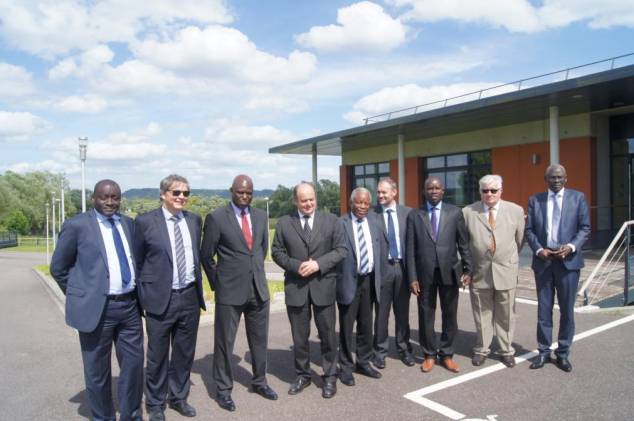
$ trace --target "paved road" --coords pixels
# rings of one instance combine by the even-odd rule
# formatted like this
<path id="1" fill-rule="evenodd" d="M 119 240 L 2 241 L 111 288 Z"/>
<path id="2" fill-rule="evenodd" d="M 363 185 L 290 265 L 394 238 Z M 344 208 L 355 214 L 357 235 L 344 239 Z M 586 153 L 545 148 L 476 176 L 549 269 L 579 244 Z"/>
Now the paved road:
<path id="1" fill-rule="evenodd" d="M 481 368 L 471 367 L 470 358 L 474 327 L 467 295 L 461 293 L 456 359 L 463 369 L 459 376 L 438 367 L 428 374 L 422 374 L 417 367 L 405 367 L 397 359 L 393 348 L 382 379 L 376 380 L 356 376 L 357 385 L 351 388 L 338 383 L 338 394 L 329 401 L 322 400 L 319 388 L 313 385 L 296 397 L 285 393 L 293 377 L 290 330 L 285 312 L 272 313 L 270 327 L 269 384 L 281 394 L 278 402 L 271 402 L 249 392 L 250 367 L 248 350 L 242 323 L 233 357 L 238 364 L 233 396 L 238 408 L 232 415 L 220 410 L 212 399 L 216 391 L 211 377 L 212 345 L 212 325 L 201 325 L 192 378 L 193 384 L 190 400 L 200 413 L 197 419 L 270 420 L 324 419 L 367 420 L 448 420 L 446 416 L 429 408 L 434 402 L 467 417 L 486 419 L 486 415 L 497 415 L 497 420 L 541 420 L 545 419 L 578 420 L 631 420 L 634 413 L 633 386 L 634 368 L 634 320 L 579 340 L 572 351 L 573 373 L 567 375 L 551 364 L 538 371 L 528 370 L 528 363 L 521 363 L 515 368 L 495 371 L 496 361 L 490 360 Z M 43 260 L 39 255 L 0 252 L 0 326 L 4 334 L 0 349 L 0 420 L 84 420 L 87 414 L 77 333 L 65 325 L 62 313 L 42 282 L 29 268 Z M 518 302 L 518 327 L 515 335 L 519 355 L 534 348 L 536 306 Z M 623 314 L 578 314 L 576 332 L 581 333 L 627 317 Z M 408 393 L 434 385 L 443 389 L 425 394 L 422 405 L 404 397 Z M 316 334 L 313 334 L 313 362 L 319 360 Z M 169 409 L 166 413 L 168 420 L 185 420 Z M 416 312 L 412 306 L 412 327 L 416 326 Z M 454 380 L 457 384 L 443 388 L 445 380 Z M 315 384 L 321 385 L 320 379 L 314 375 Z M 415 328 L 413 338 L 419 337 Z"/>

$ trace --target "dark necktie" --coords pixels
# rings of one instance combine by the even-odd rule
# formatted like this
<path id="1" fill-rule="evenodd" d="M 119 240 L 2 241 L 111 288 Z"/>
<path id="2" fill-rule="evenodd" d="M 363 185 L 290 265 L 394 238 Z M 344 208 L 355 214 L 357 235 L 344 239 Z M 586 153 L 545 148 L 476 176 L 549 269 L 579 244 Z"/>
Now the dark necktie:
<path id="1" fill-rule="evenodd" d="M 357 227 L 357 236 L 359 248 L 359 275 L 366 275 L 369 271 L 369 260 L 366 242 L 365 237 L 363 230 L 363 219 L 357 219 L 358 224 Z"/>
<path id="2" fill-rule="evenodd" d="M 252 236 L 246 211 L 243 209 L 241 212 L 242 232 L 246 241 L 249 250 L 251 250 L 253 246 L 253 241 Z"/>
<path id="3" fill-rule="evenodd" d="M 116 251 L 119 263 L 121 275 L 122 283 L 124 287 L 130 283 L 131 279 L 131 273 L 129 264 L 122 238 L 116 226 L 114 218 L 109 218 L 107 219 L 110 224 L 112 229 L 111 229 Z"/>
<path id="4" fill-rule="evenodd" d="M 309 241 L 310 243 L 311 233 L 312 231 L 309 223 L 310 215 L 303 215 L 304 222 L 303 231 L 304 237 L 308 243 Z"/>
<path id="5" fill-rule="evenodd" d="M 179 224 L 179 218 L 173 215 L 170 219 L 173 223 L 174 230 L 175 248 L 175 255 L 180 288 L 184 287 L 186 274 L 186 263 L 185 250 L 182 235 Z"/>
<path id="6" fill-rule="evenodd" d="M 392 217 L 393 209 L 387 209 L 388 221 L 387 232 L 389 248 L 389 254 L 391 259 L 398 259 L 398 251 L 396 235 L 395 229 L 394 222 Z"/>
<path id="7" fill-rule="evenodd" d="M 438 221 L 437 214 L 436 215 L 437 208 L 436 207 L 432 207 L 431 212 L 431 218 L 432 236 L 435 242 L 436 240 L 437 242 L 438 232 Z"/>

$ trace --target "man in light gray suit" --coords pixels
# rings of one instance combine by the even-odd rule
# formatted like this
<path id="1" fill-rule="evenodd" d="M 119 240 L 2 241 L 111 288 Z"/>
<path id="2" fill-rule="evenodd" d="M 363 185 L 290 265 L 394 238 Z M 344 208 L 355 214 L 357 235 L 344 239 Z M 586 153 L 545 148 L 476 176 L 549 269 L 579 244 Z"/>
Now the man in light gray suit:
<path id="1" fill-rule="evenodd" d="M 373 364 L 380 369 L 385 368 L 385 361 L 388 351 L 388 323 L 391 308 L 393 309 L 395 321 L 395 344 L 401 360 L 407 367 L 415 364 L 412 354 L 412 347 L 410 343 L 409 307 L 411 296 L 405 263 L 405 255 L 407 219 L 411 209 L 397 204 L 396 199 L 398 191 L 396 182 L 389 177 L 381 180 L 377 187 L 377 195 L 379 203 L 374 209 L 378 216 L 377 221 L 383 234 L 382 261 L 381 265 L 383 272 L 381 277 L 380 300 L 375 306 L 374 337 L 374 355 Z"/>
<path id="2" fill-rule="evenodd" d="M 514 350 L 512 343 L 515 324 L 515 296 L 519 272 L 519 256 L 524 234 L 524 213 L 521 207 L 511 202 L 501 200 L 503 179 L 498 175 L 486 175 L 479 180 L 481 200 L 464 208 L 463 212 L 470 239 L 469 243 L 473 267 L 470 295 L 477 339 L 472 362 L 475 367 L 483 364 L 489 354 L 494 329 L 496 336 L 502 361 L 508 367 L 515 367 Z"/>
<path id="3" fill-rule="evenodd" d="M 293 199 L 296 209 L 289 215 L 285 215 L 278 221 L 272 248 L 272 255 L 275 262 L 285 270 L 284 288 L 288 315 L 291 326 L 296 377 L 288 392 L 291 395 L 298 394 L 311 383 L 309 343 L 311 311 L 314 315 L 321 344 L 324 386 L 321 393 L 324 398 L 332 398 L 336 392 L 337 357 L 336 316 L 336 266 L 346 255 L 345 238 L 335 215 L 316 211 L 317 202 L 315 189 L 311 183 L 303 182 L 293 188 Z"/>
<path id="4" fill-rule="evenodd" d="M 235 411 L 235 404 L 231 396 L 233 385 L 233 374 L 231 366 L 231 359 L 240 318 L 244 313 L 246 333 L 253 365 L 252 390 L 267 399 L 276 400 L 278 395 L 267 385 L 266 376 L 269 312 L 270 300 L 264 268 L 264 259 L 268 249 L 267 215 L 264 211 L 250 207 L 253 194 L 253 182 L 248 175 L 239 175 L 234 178 L 231 189 L 232 203 L 207 215 L 205 222 L 200 257 L 211 287 L 215 292 L 215 307 L 213 375 L 217 390 L 217 401 L 220 407 L 229 411 Z"/>

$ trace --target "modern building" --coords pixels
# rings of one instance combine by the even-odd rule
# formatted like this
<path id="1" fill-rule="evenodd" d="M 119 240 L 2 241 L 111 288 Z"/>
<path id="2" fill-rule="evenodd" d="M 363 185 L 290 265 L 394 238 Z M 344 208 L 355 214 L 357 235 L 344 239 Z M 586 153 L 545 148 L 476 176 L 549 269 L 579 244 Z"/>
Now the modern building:
<path id="1" fill-rule="evenodd" d="M 527 79 L 434 103 L 397 111 L 367 119 L 365 125 L 322 135 L 271 148 L 270 153 L 299 154 L 313 154 L 313 179 L 317 178 L 316 155 L 340 155 L 343 162 L 340 168 L 341 212 L 347 212 L 349 193 L 357 186 L 365 186 L 375 193 L 378 180 L 388 175 L 399 182 L 400 202 L 413 207 L 421 206 L 423 184 L 426 177 L 433 174 L 444 180 L 446 189 L 445 200 L 463 206 L 479 199 L 477 180 L 486 173 L 500 174 L 504 179 L 504 198 L 526 207 L 529 196 L 545 189 L 543 175 L 549 163 L 562 163 L 568 170 L 568 186 L 584 192 L 591 207 L 594 237 L 600 238 L 599 231 L 608 234 L 630 218 L 632 167 L 634 157 L 634 53 L 618 57 Z"/>

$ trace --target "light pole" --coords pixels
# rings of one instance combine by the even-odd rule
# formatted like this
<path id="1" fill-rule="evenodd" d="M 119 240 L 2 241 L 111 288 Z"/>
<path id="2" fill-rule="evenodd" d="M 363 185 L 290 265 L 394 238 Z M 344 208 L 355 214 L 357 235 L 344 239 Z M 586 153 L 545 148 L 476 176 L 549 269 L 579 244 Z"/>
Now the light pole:
<path id="1" fill-rule="evenodd" d="M 267 236 L 270 232 L 269 211 L 269 197 L 264 197 L 264 200 L 266 201 L 266 205 L 267 223 Z"/>
<path id="2" fill-rule="evenodd" d="M 58 230 L 61 230 L 62 220 L 62 214 L 61 216 L 62 210 L 62 203 L 60 199 L 55 199 L 58 204 L 58 213 L 59 211 L 58 218 Z"/>
<path id="3" fill-rule="evenodd" d="M 50 260 L 49 239 L 49 205 L 47 201 L 45 206 L 46 210 L 46 264 L 50 264 Z"/>
<path id="4" fill-rule="evenodd" d="M 56 222 L 55 209 L 56 206 L 55 201 L 55 193 L 53 190 L 52 195 L 51 201 L 52 215 L 52 231 L 53 245 L 53 249 L 55 249 L 56 245 L 56 237 L 55 233 L 56 229 Z"/>
<path id="5" fill-rule="evenodd" d="M 88 137 L 79 137 L 78 139 L 80 156 L 81 166 L 81 183 L 82 205 L 82 212 L 86 212 L 86 204 L 85 181 L 85 164 L 87 153 L 87 149 Z"/>
<path id="6" fill-rule="evenodd" d="M 61 229 L 61 224 L 63 224 L 65 220 L 65 201 L 64 180 L 64 176 L 62 173 L 60 180 L 60 190 L 61 200 L 60 205 L 61 203 L 60 213 L 60 217 L 61 221 L 60 223 L 60 227 Z"/>

